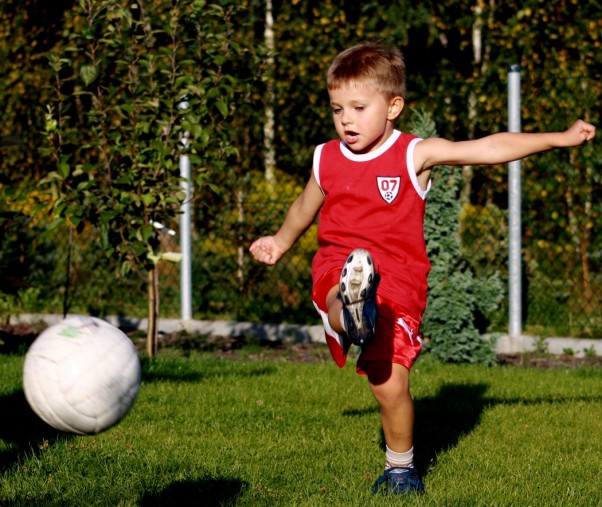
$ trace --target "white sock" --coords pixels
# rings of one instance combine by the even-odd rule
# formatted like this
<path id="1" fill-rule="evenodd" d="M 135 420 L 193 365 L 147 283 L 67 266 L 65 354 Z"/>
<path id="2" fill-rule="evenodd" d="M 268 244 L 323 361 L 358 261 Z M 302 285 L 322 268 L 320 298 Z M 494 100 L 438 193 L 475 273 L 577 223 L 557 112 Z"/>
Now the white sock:
<path id="1" fill-rule="evenodd" d="M 391 450 L 387 445 L 386 447 L 386 462 L 385 469 L 397 467 L 413 467 L 413 445 L 408 451 L 399 453 Z"/>

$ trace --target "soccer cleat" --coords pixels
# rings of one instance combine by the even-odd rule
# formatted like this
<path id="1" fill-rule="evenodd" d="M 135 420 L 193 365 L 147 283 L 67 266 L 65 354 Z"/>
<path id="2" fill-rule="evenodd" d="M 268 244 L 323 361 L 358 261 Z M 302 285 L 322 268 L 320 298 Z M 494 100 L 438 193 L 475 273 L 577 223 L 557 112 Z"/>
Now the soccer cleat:
<path id="1" fill-rule="evenodd" d="M 372 493 L 376 494 L 381 486 L 385 483 L 388 492 L 392 494 L 401 494 L 420 493 L 424 491 L 425 487 L 415 468 L 413 467 L 395 467 L 385 470 L 383 475 L 378 478 L 372 488 Z"/>
<path id="2" fill-rule="evenodd" d="M 374 335 L 377 317 L 377 311 L 375 295 L 379 275 L 375 275 L 373 262 L 369 252 L 363 249 L 356 249 L 350 254 L 345 263 L 341 275 L 339 285 L 340 298 L 343 303 L 343 318 L 347 336 L 354 345 L 365 346 Z"/>

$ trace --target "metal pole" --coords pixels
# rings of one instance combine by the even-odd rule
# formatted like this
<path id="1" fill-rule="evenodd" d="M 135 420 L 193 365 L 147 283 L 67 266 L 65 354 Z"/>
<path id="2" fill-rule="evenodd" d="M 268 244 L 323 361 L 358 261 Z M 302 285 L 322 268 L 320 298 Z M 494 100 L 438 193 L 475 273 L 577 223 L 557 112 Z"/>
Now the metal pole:
<path id="1" fill-rule="evenodd" d="M 522 251 L 521 210 L 521 160 L 509 162 L 508 168 L 509 172 L 508 182 L 509 190 L 509 277 L 509 336 L 514 337 L 520 337 L 522 333 Z M 508 132 L 521 132 L 521 69 L 519 64 L 509 66 L 508 79 Z"/>
<path id="2" fill-rule="evenodd" d="M 185 196 L 184 200 L 181 206 L 180 231 L 180 245 L 182 257 L 181 261 L 180 284 L 181 306 L 181 317 L 182 321 L 189 321 L 192 317 L 192 279 L 191 256 L 191 209 L 192 189 L 190 159 L 186 152 L 190 145 L 190 132 L 185 132 L 181 138 L 182 148 L 179 160 L 181 183 Z M 179 109 L 187 109 L 189 104 L 184 97 L 179 105 Z"/>
<path id="3" fill-rule="evenodd" d="M 180 237 L 182 258 L 181 263 L 181 320 L 186 321 L 192 319 L 192 308 L 191 253 L 191 195 L 192 197 L 190 178 L 191 178 L 190 161 L 188 155 L 182 154 L 180 157 L 180 172 L 182 179 L 181 185 L 185 193 L 185 201 L 181 204 Z"/>

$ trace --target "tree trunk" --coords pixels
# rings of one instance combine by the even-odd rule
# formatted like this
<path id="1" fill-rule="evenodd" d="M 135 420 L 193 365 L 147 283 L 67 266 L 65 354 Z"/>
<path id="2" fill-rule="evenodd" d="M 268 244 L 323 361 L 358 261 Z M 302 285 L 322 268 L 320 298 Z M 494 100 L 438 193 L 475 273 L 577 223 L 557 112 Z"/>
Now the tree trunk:
<path id="1" fill-rule="evenodd" d="M 159 311 L 159 297 L 158 270 L 156 264 L 147 274 L 148 304 L 148 319 L 147 342 L 147 355 L 151 358 L 157 354 L 158 348 L 158 327 L 157 327 Z"/>
<path id="2" fill-rule="evenodd" d="M 266 0 L 266 17 L 264 35 L 264 41 L 268 51 L 267 62 L 266 92 L 267 96 L 267 102 L 265 110 L 265 121 L 263 129 L 264 133 L 264 172 L 266 181 L 271 183 L 274 181 L 275 155 L 274 141 L 275 135 L 274 106 L 274 49 L 275 47 L 273 26 L 274 24 L 272 6 L 272 0 Z"/>
<path id="3" fill-rule="evenodd" d="M 246 245 L 244 245 L 244 239 L 239 235 L 237 238 L 238 245 L 237 252 L 237 267 L 238 289 L 242 293 L 244 286 L 244 262 L 246 250 Z M 240 188 L 237 192 L 237 202 L 238 220 L 239 228 L 242 227 L 244 220 L 244 191 Z"/>
<path id="4" fill-rule="evenodd" d="M 483 40 L 482 33 L 484 8 L 485 4 L 484 0 L 477 0 L 474 10 L 475 16 L 474 22 L 472 26 L 472 39 L 474 72 L 482 75 L 486 68 L 487 63 L 483 59 Z M 476 126 L 477 114 L 477 99 L 475 91 L 471 91 L 468 98 L 468 139 L 474 139 Z M 463 185 L 460 196 L 460 203 L 463 205 L 470 202 L 471 189 L 471 185 L 473 177 L 473 171 L 472 166 L 462 166 Z"/>
<path id="5" fill-rule="evenodd" d="M 586 301 L 584 310 L 588 313 L 594 312 L 594 297 L 591 283 L 588 250 L 591 246 L 593 219 L 592 213 L 594 198 L 593 192 L 594 184 L 594 172 L 592 168 L 592 163 L 588 160 L 585 167 L 584 172 L 586 179 L 586 184 L 581 188 L 586 192 L 584 206 L 584 213 L 580 244 L 581 250 L 582 276 L 584 296 Z M 592 122 L 589 107 L 584 115 L 585 121 Z M 587 82 L 584 80 L 581 86 L 585 96 L 587 90 Z M 583 59 L 583 54 L 580 58 Z"/>
<path id="6" fill-rule="evenodd" d="M 587 314 L 593 312 L 593 293 L 591 285 L 590 267 L 589 265 L 588 250 L 591 240 L 591 230 L 588 224 L 592 223 L 591 210 L 591 195 L 587 195 L 582 211 L 577 211 L 572 185 L 568 185 L 565 194 L 565 201 L 567 205 L 569 226 L 576 250 L 579 254 L 579 258 L 581 267 L 581 278 L 583 301 L 583 308 Z M 571 167 L 576 168 L 578 163 L 574 152 L 570 153 L 570 161 Z M 579 170 L 586 174 L 588 183 L 591 182 L 591 169 Z M 569 268 L 569 277 L 572 263 L 567 263 Z M 589 184 L 585 188 L 592 188 L 594 184 Z"/>

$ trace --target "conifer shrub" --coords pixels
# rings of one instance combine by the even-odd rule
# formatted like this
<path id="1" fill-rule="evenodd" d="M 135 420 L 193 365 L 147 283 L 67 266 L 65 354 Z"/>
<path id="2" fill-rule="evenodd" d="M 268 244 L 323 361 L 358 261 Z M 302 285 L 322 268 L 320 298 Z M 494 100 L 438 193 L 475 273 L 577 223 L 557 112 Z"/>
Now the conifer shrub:
<path id="1" fill-rule="evenodd" d="M 504 289 L 499 273 L 478 277 L 462 253 L 459 231 L 460 202 L 459 197 L 462 184 L 461 169 L 442 165 L 433 170 L 433 184 L 428 196 L 425 221 L 425 235 L 427 243 L 427 250 L 431 263 L 428 301 L 422 329 L 426 347 L 437 358 L 445 362 L 490 364 L 495 360 L 494 339 L 486 339 L 481 336 L 486 326 L 488 314 L 496 310 L 504 296 Z M 437 136 L 435 123 L 427 112 L 416 112 L 414 119 L 413 133 L 424 138 Z"/>

